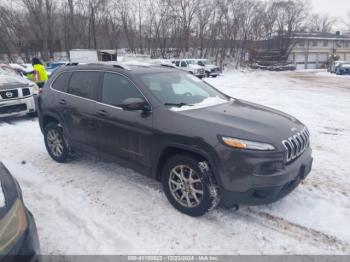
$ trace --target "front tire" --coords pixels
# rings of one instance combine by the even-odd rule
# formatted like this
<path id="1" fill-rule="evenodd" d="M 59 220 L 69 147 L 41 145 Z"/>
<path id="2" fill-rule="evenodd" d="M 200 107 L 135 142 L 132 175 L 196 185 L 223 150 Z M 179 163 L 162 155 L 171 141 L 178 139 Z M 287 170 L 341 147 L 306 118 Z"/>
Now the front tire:
<path id="1" fill-rule="evenodd" d="M 198 217 L 202 216 L 215 206 L 216 199 L 210 194 L 210 182 L 204 176 L 198 166 L 199 162 L 197 159 L 189 155 L 175 155 L 166 162 L 162 172 L 162 183 L 165 194 L 169 202 L 179 211 L 187 215 L 194 217 Z"/>
<path id="2" fill-rule="evenodd" d="M 38 117 L 38 113 L 36 110 L 35 112 L 31 112 L 26 115 L 29 117 L 34 118 Z"/>
<path id="3" fill-rule="evenodd" d="M 62 128 L 56 123 L 50 123 L 45 127 L 44 132 L 45 145 L 47 150 L 52 159 L 56 161 L 56 162 L 63 163 L 67 162 L 69 158 L 69 147 L 67 142 L 64 136 Z"/>

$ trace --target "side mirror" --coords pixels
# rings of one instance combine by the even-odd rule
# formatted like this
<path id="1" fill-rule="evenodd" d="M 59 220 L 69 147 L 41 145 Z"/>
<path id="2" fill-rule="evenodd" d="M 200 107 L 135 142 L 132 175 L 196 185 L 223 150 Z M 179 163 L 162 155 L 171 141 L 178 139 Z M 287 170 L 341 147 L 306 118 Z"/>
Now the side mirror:
<path id="1" fill-rule="evenodd" d="M 138 98 L 129 98 L 125 100 L 124 100 L 122 104 L 122 108 L 127 111 L 137 111 L 141 110 L 144 111 L 148 111 L 150 110 L 150 106 L 149 105 L 144 99 Z"/>

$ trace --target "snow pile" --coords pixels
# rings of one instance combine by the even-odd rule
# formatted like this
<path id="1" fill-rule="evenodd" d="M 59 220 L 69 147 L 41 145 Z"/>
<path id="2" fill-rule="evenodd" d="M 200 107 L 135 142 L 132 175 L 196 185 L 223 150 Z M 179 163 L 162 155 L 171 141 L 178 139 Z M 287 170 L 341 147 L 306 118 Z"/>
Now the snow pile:
<path id="1" fill-rule="evenodd" d="M 227 103 L 228 101 L 216 96 L 217 97 L 209 97 L 205 99 L 201 102 L 193 105 L 188 105 L 180 107 L 172 107 L 171 110 L 174 111 L 181 111 L 197 109 L 211 106 Z"/>

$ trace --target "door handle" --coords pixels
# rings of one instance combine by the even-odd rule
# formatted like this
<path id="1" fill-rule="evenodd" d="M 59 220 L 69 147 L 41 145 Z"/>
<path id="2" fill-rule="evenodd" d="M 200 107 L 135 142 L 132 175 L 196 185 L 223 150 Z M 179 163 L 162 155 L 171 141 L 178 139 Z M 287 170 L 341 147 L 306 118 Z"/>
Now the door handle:
<path id="1" fill-rule="evenodd" d="M 109 115 L 107 111 L 104 110 L 100 110 L 96 113 L 100 116 L 105 117 Z"/>
<path id="2" fill-rule="evenodd" d="M 60 99 L 58 103 L 61 105 L 66 105 L 67 104 L 65 99 Z"/>

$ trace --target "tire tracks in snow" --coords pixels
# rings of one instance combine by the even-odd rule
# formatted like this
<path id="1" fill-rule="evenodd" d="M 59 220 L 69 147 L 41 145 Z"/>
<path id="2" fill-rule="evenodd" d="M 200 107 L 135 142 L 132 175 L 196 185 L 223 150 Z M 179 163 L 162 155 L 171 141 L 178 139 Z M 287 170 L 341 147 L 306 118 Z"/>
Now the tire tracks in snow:
<path id="1" fill-rule="evenodd" d="M 244 210 L 240 210 L 239 212 L 254 219 L 258 222 L 269 228 L 292 237 L 301 241 L 306 240 L 310 244 L 317 246 L 323 245 L 325 249 L 329 249 L 343 253 L 348 253 L 350 250 L 350 244 L 344 241 L 323 232 L 294 223 L 278 216 L 273 215 L 267 212 L 254 210 L 253 208 L 248 207 Z"/>

